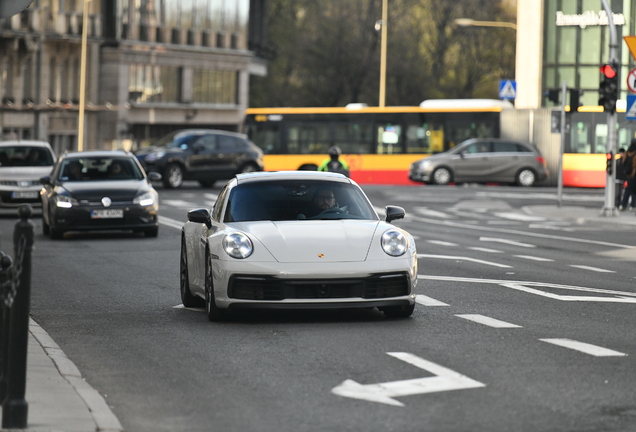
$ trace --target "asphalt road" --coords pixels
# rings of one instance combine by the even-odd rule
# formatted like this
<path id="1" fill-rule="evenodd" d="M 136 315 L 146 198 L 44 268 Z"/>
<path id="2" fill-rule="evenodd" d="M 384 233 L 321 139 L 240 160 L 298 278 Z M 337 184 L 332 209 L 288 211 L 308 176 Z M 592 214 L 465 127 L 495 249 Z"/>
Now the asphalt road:
<path id="1" fill-rule="evenodd" d="M 633 331 L 636 327 L 636 270 L 630 247 L 636 246 L 633 229 L 603 224 L 571 224 L 529 215 L 525 206 L 556 203 L 556 189 L 499 187 L 368 187 L 364 189 L 375 206 L 400 205 L 407 209 L 407 219 L 395 223 L 415 235 L 419 255 L 418 305 L 411 319 L 387 319 L 379 311 L 267 312 L 236 316 L 224 323 L 208 323 L 203 311 L 180 308 L 178 273 L 180 228 L 190 208 L 211 206 L 220 188 L 204 189 L 189 184 L 177 191 L 158 188 L 161 199 L 161 227 L 156 240 L 133 234 L 71 234 L 61 241 L 52 241 L 41 234 L 41 222 L 36 218 L 31 316 L 49 333 L 94 388 L 101 392 L 126 431 L 244 431 L 492 431 L 636 431 L 636 345 Z M 602 208 L 602 190 L 567 190 L 563 203 Z M 9 252 L 14 217 L 1 218 L 2 250 Z"/>

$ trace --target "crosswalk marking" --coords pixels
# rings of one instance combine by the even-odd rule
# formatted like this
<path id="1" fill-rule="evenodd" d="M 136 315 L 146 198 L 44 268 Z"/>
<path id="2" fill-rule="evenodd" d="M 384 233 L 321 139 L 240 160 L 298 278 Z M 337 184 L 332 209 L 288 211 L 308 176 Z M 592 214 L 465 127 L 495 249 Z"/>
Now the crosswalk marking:
<path id="1" fill-rule="evenodd" d="M 433 307 L 438 306 L 450 306 L 447 304 L 432 298 L 424 295 L 419 294 L 417 295 L 416 296 L 416 302 L 425 306 Z"/>
<path id="2" fill-rule="evenodd" d="M 468 249 L 490 253 L 503 253 L 502 251 L 493 249 L 478 247 L 468 247 Z"/>
<path id="3" fill-rule="evenodd" d="M 429 258 L 436 259 L 459 260 L 463 260 L 497 267 L 504 268 L 513 268 L 510 266 L 506 265 L 477 259 L 468 257 L 456 256 L 435 255 L 431 254 L 418 254 L 416 258 Z"/>
<path id="4" fill-rule="evenodd" d="M 551 338 L 553 339 L 540 339 L 539 340 L 556 345 L 575 350 L 588 354 L 599 357 L 610 356 L 626 356 L 627 354 L 601 347 L 590 344 L 567 339 Z"/>
<path id="5" fill-rule="evenodd" d="M 579 269 L 588 270 L 596 272 L 607 273 L 616 273 L 615 271 L 588 266 L 582 265 L 570 265 L 570 267 L 579 268 Z"/>
<path id="6" fill-rule="evenodd" d="M 483 315 L 475 314 L 456 314 L 455 316 L 475 322 L 495 328 L 522 328 L 521 326 L 492 318 Z"/>

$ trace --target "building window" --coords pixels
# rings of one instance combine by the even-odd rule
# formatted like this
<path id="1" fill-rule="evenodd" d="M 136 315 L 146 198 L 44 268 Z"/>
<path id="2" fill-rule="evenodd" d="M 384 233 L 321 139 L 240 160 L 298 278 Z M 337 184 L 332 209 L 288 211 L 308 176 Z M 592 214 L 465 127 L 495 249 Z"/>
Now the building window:
<path id="1" fill-rule="evenodd" d="M 208 70 L 196 69 L 193 72 L 193 101 L 199 103 L 222 104 L 229 104 L 238 105 L 238 72 L 234 71 Z"/>
<path id="2" fill-rule="evenodd" d="M 180 95 L 181 77 L 180 68 L 172 67 L 149 65 L 141 65 L 137 64 L 129 66 L 129 101 L 135 103 L 171 103 L 180 102 Z"/>

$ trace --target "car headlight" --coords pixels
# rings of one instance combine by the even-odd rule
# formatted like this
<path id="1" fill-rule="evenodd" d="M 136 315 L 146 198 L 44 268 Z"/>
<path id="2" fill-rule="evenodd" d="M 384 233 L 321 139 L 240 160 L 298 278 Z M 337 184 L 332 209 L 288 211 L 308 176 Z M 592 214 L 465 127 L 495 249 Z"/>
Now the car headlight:
<path id="1" fill-rule="evenodd" d="M 407 239 L 403 233 L 394 229 L 390 229 L 383 233 L 381 240 L 381 244 L 384 252 L 391 256 L 399 256 L 403 255 L 406 251 L 408 247 L 408 243 Z"/>
<path id="2" fill-rule="evenodd" d="M 74 206 L 78 205 L 78 201 L 76 199 L 69 196 L 63 195 L 58 195 L 55 197 L 56 205 L 57 207 L 64 208 L 70 208 Z"/>
<path id="3" fill-rule="evenodd" d="M 431 162 L 427 160 L 422 160 L 424 161 L 419 162 L 419 169 L 425 169 Z"/>
<path id="4" fill-rule="evenodd" d="M 148 154 L 145 158 L 145 160 L 151 162 L 161 158 L 164 156 L 165 156 L 165 151 L 161 151 L 157 152 Z"/>
<path id="5" fill-rule="evenodd" d="M 225 251 L 229 256 L 235 258 L 239 259 L 243 259 L 248 257 L 252 254 L 253 250 L 253 245 L 251 241 L 248 236 L 242 233 L 238 232 L 234 232 L 226 235 L 223 240 L 222 244 Z"/>
<path id="6" fill-rule="evenodd" d="M 133 204 L 137 204 L 141 206 L 152 206 L 155 202 L 155 198 L 153 193 L 150 191 L 140 195 L 133 199 Z"/>

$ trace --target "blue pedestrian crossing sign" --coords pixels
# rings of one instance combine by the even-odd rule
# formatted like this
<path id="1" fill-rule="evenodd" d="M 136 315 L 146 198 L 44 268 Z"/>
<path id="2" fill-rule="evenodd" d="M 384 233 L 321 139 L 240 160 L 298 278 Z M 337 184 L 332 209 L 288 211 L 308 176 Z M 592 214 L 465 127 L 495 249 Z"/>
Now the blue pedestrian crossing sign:
<path id="1" fill-rule="evenodd" d="M 636 120 L 636 95 L 627 95 L 627 99 L 626 118 L 628 120 Z"/>
<path id="2" fill-rule="evenodd" d="M 499 99 L 516 99 L 516 80 L 500 80 L 499 91 Z"/>

